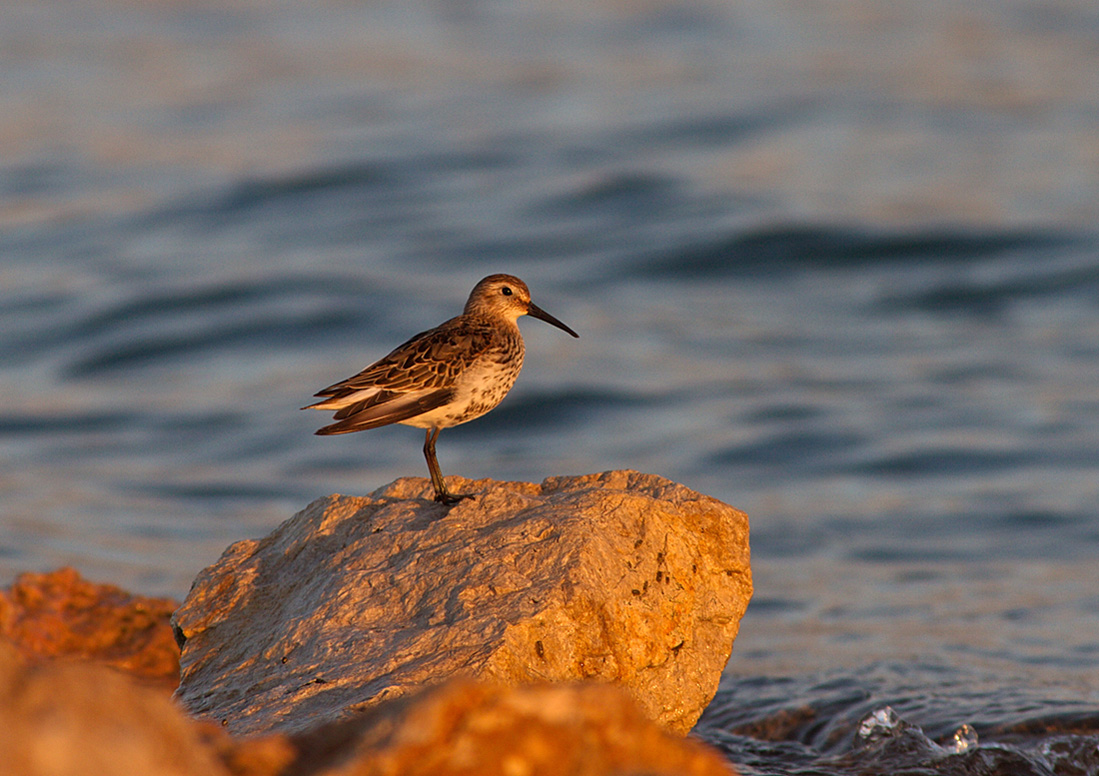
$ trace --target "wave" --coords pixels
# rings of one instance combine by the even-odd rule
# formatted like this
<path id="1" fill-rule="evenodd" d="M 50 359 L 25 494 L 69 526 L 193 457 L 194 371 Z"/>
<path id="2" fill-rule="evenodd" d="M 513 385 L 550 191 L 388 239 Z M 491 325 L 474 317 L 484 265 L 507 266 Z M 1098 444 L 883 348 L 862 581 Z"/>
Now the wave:
<path id="1" fill-rule="evenodd" d="M 318 278 L 285 276 L 273 278 L 143 291 L 141 297 L 118 300 L 39 336 L 35 349 L 59 348 L 69 353 L 60 370 L 64 378 L 77 379 L 152 365 L 179 358 L 230 352 L 251 353 L 263 348 L 303 347 L 318 341 L 368 330 L 377 316 L 365 306 L 371 295 L 364 280 L 338 277 Z"/>
<path id="2" fill-rule="evenodd" d="M 633 276 L 697 280 L 725 278 L 748 275 L 779 275 L 795 271 L 857 268 L 891 263 L 902 264 L 933 262 L 954 264 L 1019 252 L 1038 252 L 1090 244 L 1086 236 L 1034 230 L 1004 231 L 956 230 L 928 231 L 890 231 L 848 227 L 780 224 L 745 230 L 672 249 L 634 263 Z"/>

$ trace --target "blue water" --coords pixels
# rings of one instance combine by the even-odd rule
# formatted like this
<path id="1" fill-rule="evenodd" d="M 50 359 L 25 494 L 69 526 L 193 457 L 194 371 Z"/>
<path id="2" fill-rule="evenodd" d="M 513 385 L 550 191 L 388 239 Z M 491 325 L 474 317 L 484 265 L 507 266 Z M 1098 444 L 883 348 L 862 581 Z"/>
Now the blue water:
<path id="1" fill-rule="evenodd" d="M 183 597 L 196 573 L 238 538 L 263 535 L 320 494 L 368 492 L 401 475 L 426 475 L 419 432 L 402 426 L 329 439 L 311 435 L 327 416 L 297 411 L 315 391 L 358 370 L 409 336 L 456 314 L 478 278 L 502 270 L 526 279 L 536 302 L 582 334 L 579 340 L 526 318 L 527 364 L 513 392 L 495 412 L 440 436 L 443 472 L 515 480 L 628 467 L 663 474 L 749 512 L 756 590 L 718 696 L 697 730 L 747 773 L 1099 773 L 1099 72 L 1099 15 L 1089 3 L 721 4 L 520 4 L 134 3 L 61 1 L 0 7 L 0 580 L 65 564 L 138 592 Z M 978 737 L 966 750 L 951 742 L 965 723 Z"/>

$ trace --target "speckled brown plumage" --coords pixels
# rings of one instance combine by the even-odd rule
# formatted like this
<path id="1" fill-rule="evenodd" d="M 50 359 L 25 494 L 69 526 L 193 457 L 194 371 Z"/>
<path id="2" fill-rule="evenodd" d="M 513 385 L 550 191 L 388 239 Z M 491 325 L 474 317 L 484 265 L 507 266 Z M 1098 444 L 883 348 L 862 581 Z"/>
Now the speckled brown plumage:
<path id="1" fill-rule="evenodd" d="M 515 382 L 523 364 L 524 346 L 516 318 L 526 314 L 544 320 L 576 337 L 575 332 L 531 302 L 528 287 L 515 276 L 499 274 L 486 277 L 474 287 L 462 314 L 414 337 L 356 375 L 316 393 L 322 400 L 306 408 L 334 411 L 334 422 L 315 432 L 324 435 L 348 433 L 398 423 L 427 429 L 424 449 L 437 500 L 448 505 L 468 496 L 451 494 L 446 490 L 435 455 L 435 442 L 441 429 L 461 424 L 485 414 L 499 404 Z"/>

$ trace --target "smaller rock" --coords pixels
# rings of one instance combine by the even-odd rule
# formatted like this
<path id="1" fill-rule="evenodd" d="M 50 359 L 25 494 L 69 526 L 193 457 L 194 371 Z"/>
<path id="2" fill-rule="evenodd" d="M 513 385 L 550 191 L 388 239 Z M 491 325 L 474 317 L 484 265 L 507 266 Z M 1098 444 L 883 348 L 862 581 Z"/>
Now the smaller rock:
<path id="1" fill-rule="evenodd" d="M 72 568 L 63 568 L 46 574 L 26 573 L 20 575 L 8 590 L 0 592 L 0 636 L 9 640 L 28 658 L 77 657 L 116 667 L 167 689 L 174 689 L 179 683 L 179 651 L 172 634 L 170 618 L 177 605 L 173 600 L 133 595 L 113 586 L 89 582 Z"/>
<path id="2" fill-rule="evenodd" d="M 473 776 L 481 774 L 504 774 L 518 776 L 603 776 L 637 774 L 657 776 L 736 776 L 720 754 L 700 741 L 671 734 L 651 721 L 621 688 L 604 684 L 531 685 L 515 688 L 460 680 L 384 704 L 356 719 L 327 726 L 297 739 L 304 774 L 321 772 L 328 776 Z"/>
<path id="3" fill-rule="evenodd" d="M 217 776 L 230 773 L 204 738 L 199 725 L 185 716 L 163 692 L 143 685 L 119 671 L 97 664 L 59 660 L 30 665 L 13 644 L 0 639 L 0 771 L 11 776 L 103 776 L 107 774 L 155 774 L 159 776 Z"/>

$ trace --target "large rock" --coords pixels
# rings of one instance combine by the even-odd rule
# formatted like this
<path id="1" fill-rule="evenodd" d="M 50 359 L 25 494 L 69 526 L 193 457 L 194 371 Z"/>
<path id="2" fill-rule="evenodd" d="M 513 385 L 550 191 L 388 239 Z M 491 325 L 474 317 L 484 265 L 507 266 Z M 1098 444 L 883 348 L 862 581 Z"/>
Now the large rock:
<path id="1" fill-rule="evenodd" d="M 401 479 L 365 498 L 335 496 L 318 500 L 262 540 L 237 542 L 201 574 L 173 619 L 182 648 L 179 699 L 192 713 L 223 722 L 233 733 L 303 730 L 456 675 L 511 684 L 592 679 L 621 683 L 652 719 L 680 734 L 689 730 L 713 695 L 752 591 L 746 514 L 658 476 L 618 471 L 595 475 L 549 478 L 543 484 L 459 481 L 457 490 L 479 494 L 448 509 L 432 502 L 426 479 Z"/>

